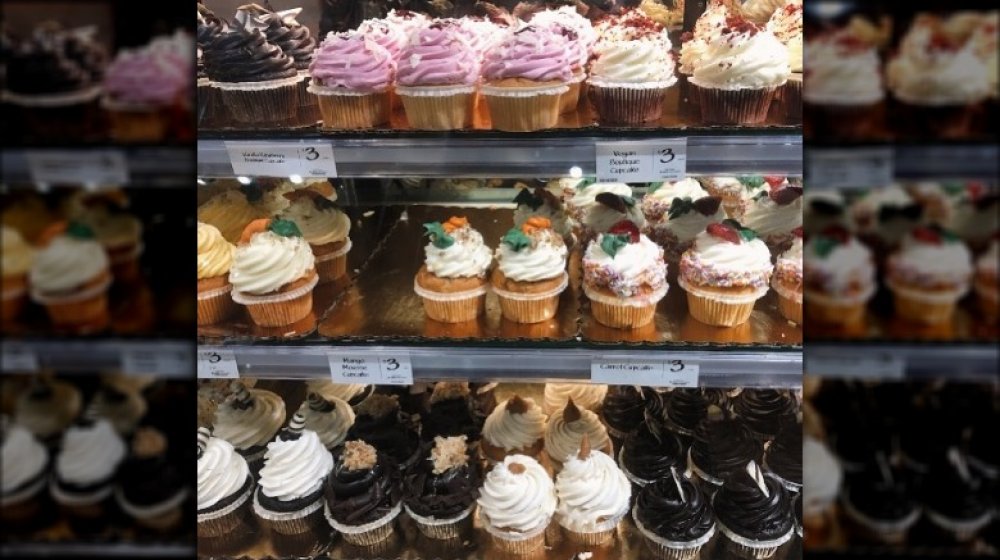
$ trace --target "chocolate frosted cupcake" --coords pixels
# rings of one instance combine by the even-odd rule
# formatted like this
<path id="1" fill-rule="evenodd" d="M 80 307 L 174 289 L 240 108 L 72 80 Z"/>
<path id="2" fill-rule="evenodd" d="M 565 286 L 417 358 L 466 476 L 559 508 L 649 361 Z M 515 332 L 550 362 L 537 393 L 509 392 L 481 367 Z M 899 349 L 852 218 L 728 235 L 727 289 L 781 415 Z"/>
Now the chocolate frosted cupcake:
<path id="1" fill-rule="evenodd" d="M 345 541 L 354 545 L 369 546 L 379 543 L 389 537 L 393 530 L 393 521 L 401 512 L 401 491 L 395 463 L 389 456 L 383 454 L 370 445 L 362 441 L 348 441 L 335 459 L 333 471 L 325 488 L 326 506 L 326 517 L 331 526 L 342 534 Z"/>
<path id="2" fill-rule="evenodd" d="M 779 546 L 790 540 L 794 533 L 794 521 L 789 494 L 777 479 L 765 476 L 755 461 L 750 460 L 740 471 L 733 474 L 713 498 L 712 503 L 720 532 L 726 537 L 726 544 L 738 557 L 765 560 L 774 556 Z"/>
<path id="3" fill-rule="evenodd" d="M 626 476 L 635 486 L 632 491 L 637 495 L 641 488 L 659 479 L 669 477 L 673 468 L 683 468 L 683 447 L 676 435 L 664 429 L 658 423 L 646 421 L 642 424 L 637 432 L 626 439 L 618 457 L 619 464 Z"/>
<path id="4" fill-rule="evenodd" d="M 678 435 L 684 445 L 689 446 L 695 430 L 700 422 L 707 417 L 708 408 L 712 403 L 701 389 L 676 389 L 668 394 L 665 401 L 666 412 L 664 422 L 666 428 Z"/>
<path id="5" fill-rule="evenodd" d="M 426 461 L 421 462 L 406 475 L 403 486 L 404 496 L 404 507 L 408 515 L 413 518 L 420 532 L 432 539 L 450 539 L 459 537 L 471 528 L 472 516 L 482 479 L 478 464 L 470 459 L 465 436 L 447 437 L 437 436 Z"/>
<path id="6" fill-rule="evenodd" d="M 298 112 L 298 88 L 302 79 L 295 68 L 293 59 L 288 56 L 277 46 L 269 42 L 260 30 L 239 28 L 223 31 L 202 51 L 206 73 L 212 85 L 219 90 L 222 102 L 236 121 L 248 124 L 275 124 L 287 122 L 296 117 Z"/>
<path id="7" fill-rule="evenodd" d="M 468 383 L 454 383 L 442 382 L 435 384 L 428 403 L 428 411 L 421 419 L 422 428 L 421 437 L 427 441 L 433 441 L 438 437 L 464 436 L 469 443 L 479 441 L 482 420 L 474 417 L 470 400 L 471 394 Z"/>
<path id="8" fill-rule="evenodd" d="M 715 523 L 708 499 L 694 483 L 679 474 L 674 468 L 669 477 L 660 479 L 644 487 L 637 498 L 632 514 L 638 530 L 643 536 L 647 547 L 656 558 L 663 560 L 695 560 L 702 548 L 715 534 Z"/>
<path id="9" fill-rule="evenodd" d="M 244 456 L 255 479 L 261 469 L 267 445 L 285 422 L 285 402 L 275 393 L 259 389 L 248 389 L 242 382 L 235 382 L 230 386 L 233 392 L 216 410 L 214 422 L 214 435 L 230 442 L 239 453 Z"/>
<path id="10" fill-rule="evenodd" d="M 725 417 L 719 409 L 712 407 L 707 418 L 700 423 L 694 434 L 691 446 L 688 453 L 688 467 L 709 487 L 702 486 L 710 494 L 712 487 L 720 487 L 732 474 L 741 472 L 749 461 L 760 461 L 763 454 L 763 445 L 740 418 Z"/>
<path id="11" fill-rule="evenodd" d="M 627 436 L 636 431 L 644 419 L 644 411 L 646 404 L 646 395 L 652 392 L 652 389 L 629 386 L 610 386 L 602 405 L 601 414 L 609 433 L 616 445 L 620 447 Z"/>
<path id="12" fill-rule="evenodd" d="M 775 439 L 767 444 L 763 464 L 766 471 L 777 478 L 791 492 L 798 492 L 802 489 L 803 475 L 802 469 L 803 461 L 803 444 L 802 425 L 796 422 L 789 421 L 782 426 Z"/>
<path id="13" fill-rule="evenodd" d="M 196 33 L 197 59 L 196 63 L 197 75 L 197 120 L 200 125 L 206 125 L 217 122 L 225 117 L 225 109 L 221 102 L 220 95 L 209 79 L 206 71 L 203 56 L 204 51 L 223 30 L 223 23 L 214 13 L 202 4 L 198 2 L 197 9 L 197 29 Z"/>
<path id="14" fill-rule="evenodd" d="M 168 443 L 163 434 L 153 428 L 144 427 L 136 430 L 131 446 L 131 455 L 122 465 L 115 497 L 120 508 L 141 526 L 158 531 L 167 532 L 179 526 L 183 519 L 182 505 L 190 493 L 181 472 L 171 461 L 167 453 Z"/>
<path id="15" fill-rule="evenodd" d="M 733 403 L 733 412 L 744 420 L 749 428 L 757 435 L 764 440 L 771 439 L 776 435 L 785 415 L 794 415 L 798 412 L 794 398 L 786 392 L 773 389 L 745 389 Z"/>
<path id="16" fill-rule="evenodd" d="M 202 427 L 198 429 L 197 502 L 197 526 L 198 548 L 200 553 L 236 555 L 255 537 L 257 530 L 251 507 L 255 484 L 245 459 L 225 440 L 211 436 L 211 429 Z"/>
<path id="17" fill-rule="evenodd" d="M 401 415 L 398 397 L 379 394 L 375 394 L 363 402 L 356 410 L 355 422 L 348 433 L 348 440 L 360 439 L 373 446 L 393 460 L 400 470 L 405 470 L 417 461 L 419 454 L 419 435 L 415 429 L 405 423 Z"/>
<path id="18" fill-rule="evenodd" d="M 920 517 L 920 511 L 912 495 L 911 488 L 907 487 L 901 473 L 891 468 L 883 452 L 876 453 L 876 461 L 870 464 L 861 472 L 851 475 L 847 479 L 840 499 L 844 514 L 852 535 L 857 541 L 877 544 L 900 545 L 906 542 L 909 531 Z"/>
<path id="19" fill-rule="evenodd" d="M 947 453 L 932 464 L 927 478 L 924 482 L 922 491 L 925 517 L 936 530 L 950 543 L 966 543 L 975 539 L 979 532 L 989 524 L 994 514 L 985 486 L 985 482 L 971 469 L 965 456 L 956 448 L 950 448 Z"/>
<path id="20" fill-rule="evenodd" d="M 307 400 L 300 406 L 299 413 L 303 415 L 305 429 L 316 432 L 322 443 L 327 449 L 332 450 L 338 447 L 345 441 L 347 434 L 355 419 L 354 410 L 344 401 L 335 397 L 323 397 L 316 393 L 310 392 L 307 396 Z"/>

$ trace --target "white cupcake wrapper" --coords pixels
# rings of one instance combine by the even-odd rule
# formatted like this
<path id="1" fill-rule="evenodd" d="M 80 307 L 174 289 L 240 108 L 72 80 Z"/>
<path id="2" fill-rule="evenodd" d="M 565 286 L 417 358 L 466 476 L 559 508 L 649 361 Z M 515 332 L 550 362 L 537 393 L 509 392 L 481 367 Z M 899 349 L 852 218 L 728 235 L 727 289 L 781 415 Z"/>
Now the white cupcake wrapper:
<path id="1" fill-rule="evenodd" d="M 677 83 L 677 77 L 672 75 L 670 79 L 663 81 L 641 82 L 620 82 L 603 80 L 592 77 L 587 81 L 588 85 L 604 88 L 617 88 L 641 90 L 660 89 L 666 89 Z"/>
<path id="2" fill-rule="evenodd" d="M 228 284 L 223 287 L 198 293 L 196 298 L 200 301 L 209 299 L 230 293 L 233 289 L 232 284 Z"/>
<path id="3" fill-rule="evenodd" d="M 870 285 L 864 291 L 854 295 L 831 295 L 814 291 L 806 290 L 809 294 L 808 299 L 812 302 L 830 306 L 837 305 L 855 305 L 864 303 L 871 299 L 875 292 L 875 285 Z"/>
<path id="4" fill-rule="evenodd" d="M 139 103 L 115 100 L 106 94 L 100 98 L 100 107 L 111 111 L 134 112 L 154 112 L 159 110 L 162 106 L 151 103 Z"/>
<path id="5" fill-rule="evenodd" d="M 921 514 L 921 510 L 918 508 L 902 519 L 890 521 L 881 520 L 877 520 L 866 515 L 857 510 L 853 505 L 846 497 L 841 497 L 840 504 L 846 516 L 859 524 L 869 528 L 873 531 L 880 534 L 889 534 L 902 532 L 907 530 L 917 522 Z"/>
<path id="6" fill-rule="evenodd" d="M 774 277 L 772 279 L 771 286 L 774 291 L 784 298 L 792 300 L 797 303 L 802 303 L 803 299 L 803 292 L 794 290 L 790 290 L 786 288 Z"/>
<path id="7" fill-rule="evenodd" d="M 220 518 L 230 514 L 235 511 L 245 503 L 256 490 L 256 484 L 251 482 L 247 489 L 235 500 L 227 506 L 214 511 L 197 514 L 197 522 L 200 523 Z M 248 477 L 252 476 L 248 473 Z"/>
<path id="8" fill-rule="evenodd" d="M 324 505 L 324 515 L 331 527 L 343 534 L 347 534 L 356 535 L 372 531 L 392 522 L 399 515 L 402 510 L 402 502 L 395 505 L 386 516 L 372 522 L 362 525 L 346 525 L 336 521 L 331 515 L 328 506 Z"/>
<path id="9" fill-rule="evenodd" d="M 247 294 L 233 289 L 232 294 L 232 299 L 237 303 L 244 305 L 279 303 L 287 301 L 303 296 L 311 291 L 317 285 L 319 278 L 317 274 L 313 274 L 312 279 L 307 284 L 292 291 L 269 295 L 257 295 Z"/>
<path id="10" fill-rule="evenodd" d="M 985 527 L 993 520 L 994 514 L 992 511 L 988 511 L 976 518 L 965 520 L 957 520 L 942 515 L 930 509 L 925 509 L 924 512 L 929 521 L 940 528 L 953 533 L 961 537 L 968 538 Z"/>
<path id="11" fill-rule="evenodd" d="M 33 497 L 45 487 L 48 481 L 45 476 L 41 476 L 36 482 L 18 491 L 0 497 L 0 505 L 5 507 L 17 504 Z"/>
<path id="12" fill-rule="evenodd" d="M 60 489 L 54 475 L 50 480 L 49 487 L 50 493 L 57 502 L 64 505 L 75 506 L 83 506 L 95 504 L 100 502 L 112 494 L 112 486 L 108 484 L 97 490 L 85 494 L 67 493 Z"/>
<path id="13" fill-rule="evenodd" d="M 376 94 L 383 94 L 389 91 L 388 87 L 383 89 L 358 91 L 335 87 L 329 87 L 318 84 L 314 78 L 307 87 L 307 91 L 316 95 L 325 96 L 360 97 Z"/>
<path id="14" fill-rule="evenodd" d="M 251 91 L 256 91 L 272 89 L 285 86 L 294 85 L 302 81 L 305 77 L 298 75 L 293 77 L 255 82 L 212 82 L 211 85 L 222 90 Z"/>
<path id="15" fill-rule="evenodd" d="M 567 272 L 562 272 L 562 280 L 559 285 L 555 288 L 546 292 L 529 294 L 516 292 L 511 292 L 497 288 L 494 286 L 491 287 L 492 291 L 499 297 L 520 301 L 535 301 L 544 300 L 558 295 L 564 291 L 568 286 L 569 277 Z"/>
<path id="16" fill-rule="evenodd" d="M 189 493 L 187 488 L 183 488 L 167 499 L 158 503 L 145 506 L 140 506 L 132 504 L 125 499 L 121 486 L 115 489 L 115 498 L 117 503 L 126 514 L 138 519 L 144 519 L 156 517 L 166 513 L 182 504 L 187 498 Z"/>
<path id="17" fill-rule="evenodd" d="M 424 86 L 404 86 L 396 85 L 395 90 L 398 95 L 410 97 L 446 97 L 465 94 L 470 94 L 476 91 L 476 85 L 456 84 L 458 85 Z"/>
<path id="18" fill-rule="evenodd" d="M 776 549 L 791 539 L 795 532 L 794 527 L 790 528 L 788 532 L 777 538 L 769 540 L 757 540 L 751 539 L 741 536 L 730 529 L 720 522 L 716 520 L 716 525 L 719 531 L 727 537 L 728 539 L 737 544 L 751 549 L 758 550 Z"/>
<path id="19" fill-rule="evenodd" d="M 419 296 L 434 301 L 457 301 L 479 297 L 487 293 L 489 288 L 487 284 L 477 289 L 461 292 L 445 293 L 428 290 L 422 287 L 414 279 L 414 291 Z"/>
<path id="20" fill-rule="evenodd" d="M 31 295 L 31 299 L 42 305 L 74 303 L 95 297 L 108 290 L 112 282 L 110 275 L 105 281 L 91 288 L 69 295 L 53 296 L 55 295 L 46 295 L 36 290 L 32 290 Z"/>
<path id="21" fill-rule="evenodd" d="M 525 541 L 536 537 L 545 532 L 551 521 L 551 516 L 538 526 L 526 531 L 506 531 L 496 527 L 491 524 L 487 515 L 480 508 L 479 513 L 479 518 L 485 531 L 491 535 L 499 539 L 507 541 Z"/>
<path id="22" fill-rule="evenodd" d="M 482 86 L 481 91 L 483 95 L 497 97 L 530 97 L 542 95 L 561 95 L 569 91 L 569 84 L 560 84 L 558 85 L 547 85 L 516 87 L 504 87 L 485 85 Z"/>
<path id="23" fill-rule="evenodd" d="M 737 295 L 722 294 L 717 292 L 699 289 L 697 286 L 693 286 L 682 277 L 678 277 L 678 285 L 687 292 L 697 296 L 708 298 L 713 300 L 731 304 L 743 304 L 753 302 L 759 299 L 765 295 L 770 288 L 766 286 L 758 288 L 753 294 L 747 295 L 743 294 Z"/>
<path id="24" fill-rule="evenodd" d="M 644 487 L 654 481 L 640 478 L 631 473 L 626 467 L 623 460 L 625 447 L 623 445 L 619 450 L 617 460 L 618 466 L 629 481 L 640 487 Z"/>
<path id="25" fill-rule="evenodd" d="M 609 305 L 637 307 L 642 307 L 656 303 L 662 299 L 668 291 L 669 285 L 664 282 L 664 286 L 647 295 L 641 296 L 635 296 L 626 298 L 615 296 L 609 296 L 600 293 L 585 284 L 584 289 L 585 295 L 592 301 Z"/>
<path id="26" fill-rule="evenodd" d="M 962 298 L 969 290 L 969 284 L 948 291 L 938 292 L 930 292 L 902 286 L 892 281 L 886 281 L 887 285 L 893 292 L 911 299 L 929 303 L 947 303 L 956 302 Z"/>
<path id="27" fill-rule="evenodd" d="M 311 504 L 300 510 L 289 512 L 277 512 L 269 510 L 260 504 L 258 493 L 254 491 L 253 504 L 253 508 L 256 515 L 263 519 L 274 522 L 286 522 L 304 518 L 318 510 L 324 506 L 325 502 L 321 495 Z"/>
<path id="28" fill-rule="evenodd" d="M 555 516 L 557 523 L 566 530 L 581 533 L 599 533 L 615 529 L 621 521 L 629 512 L 629 505 L 627 502 L 624 508 L 619 512 L 610 518 L 600 522 L 594 522 L 591 526 L 581 527 L 580 526 L 574 527 L 563 523 L 564 519 L 557 513 Z"/>
<path id="29" fill-rule="evenodd" d="M 459 514 L 450 518 L 441 518 L 425 517 L 414 513 L 409 507 L 404 504 L 403 507 L 408 516 L 418 523 L 429 526 L 441 526 L 453 524 L 461 521 L 468 517 L 474 510 L 476 506 L 474 501 L 469 507 Z"/>
<path id="30" fill-rule="evenodd" d="M 349 237 L 345 239 L 345 245 L 339 250 L 323 255 L 314 257 L 314 262 L 326 262 L 346 255 L 351 249 L 353 245 L 351 240 Z"/>
<path id="31" fill-rule="evenodd" d="M 695 474 L 702 480 L 716 487 L 720 487 L 724 484 L 723 480 L 712 476 L 708 474 L 695 464 L 693 460 L 690 447 L 687 454 L 687 461 L 688 469 Z"/>
<path id="32" fill-rule="evenodd" d="M 90 101 L 97 98 L 101 94 L 102 90 L 101 86 L 96 86 L 83 90 L 74 92 L 55 94 L 20 94 L 4 90 L 2 97 L 4 101 L 20 106 L 56 108 Z"/>
<path id="33" fill-rule="evenodd" d="M 633 506 L 632 513 L 632 518 L 638 529 L 646 538 L 663 547 L 673 549 L 679 549 L 684 550 L 701 547 L 708 543 L 714 535 L 716 531 L 716 526 L 714 523 L 706 534 L 696 540 L 690 541 L 673 541 L 660 537 L 645 527 L 640 521 L 638 517 L 638 508 Z"/>

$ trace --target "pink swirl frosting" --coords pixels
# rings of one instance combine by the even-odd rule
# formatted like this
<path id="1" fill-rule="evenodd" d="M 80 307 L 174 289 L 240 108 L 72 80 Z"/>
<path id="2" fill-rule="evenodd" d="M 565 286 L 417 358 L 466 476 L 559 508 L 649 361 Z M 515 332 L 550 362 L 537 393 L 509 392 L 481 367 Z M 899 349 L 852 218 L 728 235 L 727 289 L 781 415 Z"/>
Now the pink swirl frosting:
<path id="1" fill-rule="evenodd" d="M 578 61 L 578 55 L 574 55 L 566 37 L 550 28 L 544 27 L 527 26 L 510 35 L 500 46 L 487 55 L 482 72 L 486 80 L 500 80 L 508 78 L 521 78 L 543 82 L 554 81 L 569 82 L 573 76 L 573 68 Z"/>
<path id="2" fill-rule="evenodd" d="M 136 50 L 122 49 L 105 73 L 104 88 L 111 99 L 125 103 L 165 105 L 172 103 L 184 90 L 190 82 L 189 75 L 189 64 L 173 52 L 157 49 L 144 49 Z"/>
<path id="3" fill-rule="evenodd" d="M 362 22 L 358 27 L 356 32 L 367 38 L 372 40 L 388 50 L 394 59 L 398 60 L 408 41 L 407 34 L 402 27 L 392 21 L 376 19 L 370 19 Z"/>
<path id="4" fill-rule="evenodd" d="M 480 67 L 477 54 L 455 27 L 434 24 L 417 32 L 412 35 L 410 44 L 404 49 L 398 62 L 397 75 L 397 84 L 404 86 L 455 85 L 472 85 L 478 80 Z"/>
<path id="5" fill-rule="evenodd" d="M 383 91 L 391 85 L 395 71 L 395 63 L 390 52 L 376 42 L 356 33 L 346 33 L 336 34 L 330 33 L 316 51 L 314 60 L 311 64 L 309 70 L 311 76 L 317 85 L 330 88 L 342 88 L 356 92 L 376 92 Z"/>

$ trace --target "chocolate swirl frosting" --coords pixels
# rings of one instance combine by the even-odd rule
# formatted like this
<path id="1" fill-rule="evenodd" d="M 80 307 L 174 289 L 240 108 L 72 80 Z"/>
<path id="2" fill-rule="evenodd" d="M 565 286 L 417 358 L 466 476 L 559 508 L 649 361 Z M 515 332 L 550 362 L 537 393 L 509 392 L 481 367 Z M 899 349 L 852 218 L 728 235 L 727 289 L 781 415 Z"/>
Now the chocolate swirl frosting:
<path id="1" fill-rule="evenodd" d="M 707 415 L 707 409 L 711 402 L 700 389 L 676 389 L 670 393 L 667 408 L 666 416 L 668 423 L 683 432 L 693 432 L 697 426 Z"/>
<path id="2" fill-rule="evenodd" d="M 766 467 L 776 475 L 790 482 L 801 484 L 803 479 L 802 469 L 803 459 L 803 450 L 802 427 L 796 422 L 786 422 L 779 431 L 777 436 L 768 446 L 766 454 Z"/>
<path id="3" fill-rule="evenodd" d="M 284 53 L 279 47 L 267 41 L 261 31 L 237 29 L 223 32 L 215 38 L 203 52 L 203 58 L 207 76 L 212 80 L 218 82 L 260 82 L 295 77 L 297 72 L 291 58 Z"/>
<path id="4" fill-rule="evenodd" d="M 895 521 L 902 520 L 917 510 L 916 502 L 911 497 L 912 492 L 903 481 L 903 474 L 896 472 L 888 478 L 882 475 L 877 465 L 870 465 L 863 471 L 848 477 L 843 492 L 843 498 L 854 510 L 871 519 L 882 521 Z"/>
<path id="5" fill-rule="evenodd" d="M 950 519 L 967 520 L 979 518 L 988 512 L 991 508 L 989 495 L 984 481 L 970 470 L 967 463 L 960 468 L 942 457 L 933 462 L 928 476 L 923 485 L 923 499 L 925 508 Z"/>
<path id="6" fill-rule="evenodd" d="M 421 462 L 405 476 L 403 487 L 406 504 L 415 514 L 426 517 L 445 518 L 452 518 L 469 508 L 478 498 L 479 488 L 482 484 L 482 476 L 476 464 L 470 463 L 451 468 L 440 474 L 434 474 L 432 461 L 428 460 Z"/>
<path id="7" fill-rule="evenodd" d="M 638 519 L 646 529 L 667 540 L 678 542 L 689 542 L 699 539 L 712 529 L 714 522 L 713 514 L 705 495 L 689 479 L 677 477 L 684 494 L 682 499 L 674 479 L 668 476 L 660 479 L 644 487 L 638 497 L 636 514 Z"/>
<path id="8" fill-rule="evenodd" d="M 607 426 L 619 432 L 629 433 L 636 429 L 643 421 L 645 404 L 644 392 L 634 386 L 610 386 L 602 405 L 602 414 Z"/>
<path id="9" fill-rule="evenodd" d="M 777 433 L 781 423 L 785 420 L 784 416 L 796 414 L 797 408 L 794 399 L 785 392 L 772 389 L 743 390 L 734 403 L 733 410 L 738 416 L 742 417 L 753 431 L 764 436 L 773 436 Z"/>
<path id="10" fill-rule="evenodd" d="M 21 94 L 56 94 L 76 92 L 95 85 L 100 79 L 104 64 L 103 52 L 96 46 L 88 46 L 80 40 L 59 35 L 48 37 L 40 37 L 17 46 L 13 49 L 7 64 L 6 88 L 13 92 Z"/>
<path id="11" fill-rule="evenodd" d="M 294 66 L 298 70 L 306 70 L 312 61 L 317 42 L 312 36 L 308 28 L 292 19 L 283 19 L 281 14 L 272 12 L 255 5 L 243 6 L 240 10 L 245 10 L 262 26 L 261 30 L 265 35 L 268 42 L 278 46 L 285 54 L 293 59 Z"/>
<path id="12" fill-rule="evenodd" d="M 360 439 L 373 446 L 390 457 L 398 464 L 404 464 L 412 457 L 419 447 L 419 437 L 417 433 L 401 422 L 397 413 L 389 413 L 382 416 L 375 416 L 359 412 L 354 423 L 349 430 L 347 440 Z"/>
<path id="13" fill-rule="evenodd" d="M 742 420 L 730 418 L 717 420 L 707 419 L 699 424 L 694 434 L 690 452 L 692 461 L 706 474 L 720 479 L 725 480 L 733 473 L 745 468 L 746 463 L 751 460 L 759 461 L 763 453 L 763 446 Z"/>
<path id="14" fill-rule="evenodd" d="M 657 423 L 646 421 L 635 434 L 631 434 L 625 441 L 622 460 L 627 471 L 636 477 L 645 480 L 657 480 L 671 475 L 671 467 L 676 467 L 682 462 L 682 444 L 675 435 L 662 429 Z"/>
<path id="15" fill-rule="evenodd" d="M 388 456 L 378 453 L 376 462 L 372 468 L 352 470 L 345 464 L 345 454 L 342 452 L 335 457 L 333 469 L 324 489 L 325 495 L 331 516 L 338 522 L 349 525 L 361 525 L 375 521 L 387 515 L 400 499 L 400 487 L 395 464 Z"/>
<path id="16" fill-rule="evenodd" d="M 745 463 L 740 471 L 729 478 L 721 489 L 714 497 L 713 506 L 718 521 L 736 534 L 758 540 L 772 540 L 789 533 L 793 527 L 793 518 L 789 494 L 777 479 L 767 476 L 761 477 L 768 490 L 765 494 L 747 471 Z"/>

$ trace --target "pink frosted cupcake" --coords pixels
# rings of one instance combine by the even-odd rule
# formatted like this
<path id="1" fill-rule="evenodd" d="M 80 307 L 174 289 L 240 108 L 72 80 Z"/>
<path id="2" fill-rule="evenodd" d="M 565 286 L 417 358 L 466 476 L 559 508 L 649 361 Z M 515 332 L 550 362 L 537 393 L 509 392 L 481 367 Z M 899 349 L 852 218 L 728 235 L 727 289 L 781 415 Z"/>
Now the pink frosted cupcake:
<path id="1" fill-rule="evenodd" d="M 399 24 L 387 19 L 370 19 L 362 22 L 356 29 L 356 33 L 376 43 L 387 50 L 394 60 L 398 61 L 409 40 L 409 34 L 417 30 L 408 30 Z"/>
<path id="2" fill-rule="evenodd" d="M 338 129 L 371 128 L 386 123 L 389 118 L 389 94 L 396 68 L 390 52 L 378 44 L 357 33 L 328 34 L 316 51 L 314 60 L 310 67 L 311 84 L 308 91 L 318 96 L 325 127 Z"/>
<path id="3" fill-rule="evenodd" d="M 573 79 L 569 86 L 569 91 L 563 95 L 560 101 L 560 113 L 567 113 L 575 110 L 579 102 L 583 83 L 587 76 L 586 69 L 594 46 L 597 41 L 597 35 L 589 19 L 580 15 L 573 7 L 565 6 L 558 9 L 541 11 L 533 15 L 530 21 L 532 25 L 548 27 L 567 38 L 572 52 L 575 56 L 573 67 Z"/>
<path id="4" fill-rule="evenodd" d="M 115 141 L 158 141 L 165 138 L 170 122 L 169 108 L 179 102 L 182 96 L 188 94 L 191 83 L 189 64 L 172 51 L 161 49 L 142 48 L 134 50 L 122 49 L 107 70 L 104 81 L 105 95 L 101 102 L 110 119 L 110 134 Z"/>
<path id="5" fill-rule="evenodd" d="M 435 22 L 428 27 L 415 32 L 409 45 L 403 49 L 397 67 L 396 90 L 402 101 L 411 127 L 416 129 L 447 130 L 466 128 L 471 125 L 473 105 L 480 67 L 478 55 L 462 37 L 456 28 Z"/>

